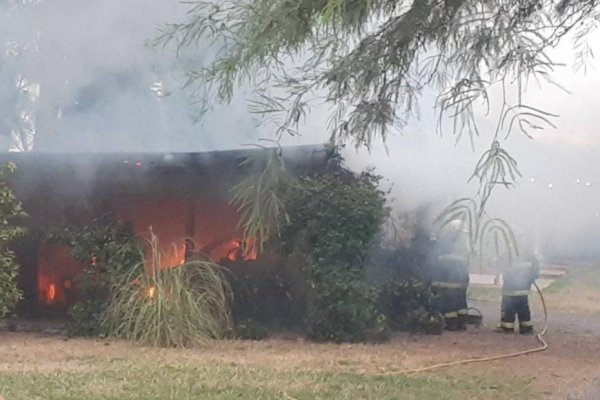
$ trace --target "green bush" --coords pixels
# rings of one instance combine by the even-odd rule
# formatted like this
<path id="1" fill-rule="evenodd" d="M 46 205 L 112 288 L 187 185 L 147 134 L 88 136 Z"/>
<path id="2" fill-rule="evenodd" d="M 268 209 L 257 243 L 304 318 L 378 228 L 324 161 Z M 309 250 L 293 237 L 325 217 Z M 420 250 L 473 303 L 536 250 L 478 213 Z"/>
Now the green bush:
<path id="1" fill-rule="evenodd" d="M 310 176 L 302 178 L 299 185 L 288 192 L 286 198 L 286 207 L 289 222 L 283 227 L 281 237 L 286 254 L 297 253 L 302 254 L 305 260 L 304 275 L 308 289 L 305 323 L 308 336 L 316 340 L 347 341 L 363 341 L 368 328 L 376 324 L 375 290 L 365 281 L 365 268 L 371 251 L 387 213 L 384 193 L 378 189 L 379 178 L 369 173 L 355 174 L 347 170 L 338 168 L 325 175 Z"/>
<path id="2" fill-rule="evenodd" d="M 417 315 L 415 325 L 416 331 L 421 333 L 438 335 L 442 334 L 444 327 L 444 317 L 440 313 L 433 311 L 424 311 L 424 310 Z"/>
<path id="3" fill-rule="evenodd" d="M 18 271 L 19 267 L 13 254 L 8 250 L 4 250 L 0 256 L 0 318 L 4 317 L 12 312 L 15 306 L 22 297 L 21 291 L 18 287 Z"/>
<path id="4" fill-rule="evenodd" d="M 82 228 L 65 228 L 51 234 L 48 240 L 62 243 L 72 248 L 72 254 L 83 266 L 82 272 L 76 279 L 77 302 L 69 309 L 69 314 L 74 323 L 74 333 L 80 335 L 104 336 L 105 334 L 101 324 L 104 312 L 108 304 L 114 282 L 121 281 L 122 275 L 129 271 L 132 267 L 139 266 L 142 260 L 142 249 L 131 227 L 114 223 L 110 215 L 95 220 L 89 225 Z"/>
<path id="5" fill-rule="evenodd" d="M 247 319 L 236 323 L 235 330 L 235 338 L 239 339 L 250 340 L 261 340 L 265 339 L 269 336 L 267 328 L 263 325 L 251 319 Z"/>
<path id="6" fill-rule="evenodd" d="M 267 255 L 263 252 L 261 259 L 255 262 L 230 262 L 224 261 L 223 265 L 229 272 L 227 276 L 230 282 L 234 299 L 232 310 L 233 317 L 236 326 L 252 321 L 268 329 L 278 329 L 293 330 L 301 327 L 302 310 L 299 306 L 302 299 L 294 290 L 294 276 L 290 274 L 291 268 L 277 259 L 268 259 Z"/>
<path id="7" fill-rule="evenodd" d="M 79 291 L 86 294 L 86 298 L 78 301 L 70 308 L 69 315 L 74 323 L 74 328 L 73 333 L 86 336 L 106 336 L 101 326 L 101 323 L 106 306 L 106 299 L 102 298 L 95 299 L 91 297 L 89 292 L 83 291 Z"/>
<path id="8" fill-rule="evenodd" d="M 175 268 L 161 269 L 160 254 L 156 237 L 152 237 L 149 243 L 151 256 L 145 265 L 136 265 L 119 280 L 115 281 L 108 307 L 104 315 L 103 326 L 110 335 L 129 339 L 156 346 L 183 347 L 199 345 L 209 338 L 221 338 L 231 331 L 230 313 L 231 293 L 229 286 L 220 266 L 208 261 L 191 261 Z"/>
<path id="9" fill-rule="evenodd" d="M 429 255 L 433 250 L 429 229 L 430 225 L 429 207 L 424 206 L 412 212 L 403 214 L 397 220 L 391 220 L 388 226 L 387 239 L 379 249 L 373 253 L 372 262 L 368 272 L 370 280 L 379 288 L 377 304 L 378 310 L 388 318 L 391 329 L 395 330 L 427 333 L 435 330 L 435 315 L 431 313 L 433 304 L 433 295 L 429 285 L 435 264 L 428 262 Z"/>
<path id="10" fill-rule="evenodd" d="M 432 294 L 428 284 L 415 278 L 407 277 L 399 277 L 387 283 L 380 286 L 377 303 L 379 311 L 389 319 L 390 326 L 393 330 L 408 331 L 418 331 L 420 318 L 431 309 Z"/>
<path id="11" fill-rule="evenodd" d="M 11 313 L 18 302 L 22 297 L 22 293 L 18 286 L 18 272 L 19 266 L 13 253 L 8 246 L 16 239 L 23 236 L 25 232 L 23 225 L 24 219 L 28 216 L 23 210 L 21 204 L 17 199 L 12 191 L 8 186 L 6 180 L 16 169 L 16 165 L 9 163 L 0 167 L 0 319 Z"/>
<path id="12" fill-rule="evenodd" d="M 366 331 L 373 326 L 376 313 L 375 303 L 372 288 L 361 278 L 346 273 L 343 266 L 337 266 L 337 271 L 331 271 L 327 275 L 323 275 L 318 279 L 313 280 L 313 287 L 312 298 L 309 302 L 308 313 L 306 318 L 307 332 L 312 339 L 320 341 L 351 342 L 366 340 Z"/>
<path id="13" fill-rule="evenodd" d="M 392 335 L 392 330 L 389 324 L 388 318 L 383 314 L 379 314 L 373 326 L 369 328 L 366 332 L 366 341 L 375 344 L 384 343 L 390 340 Z"/>

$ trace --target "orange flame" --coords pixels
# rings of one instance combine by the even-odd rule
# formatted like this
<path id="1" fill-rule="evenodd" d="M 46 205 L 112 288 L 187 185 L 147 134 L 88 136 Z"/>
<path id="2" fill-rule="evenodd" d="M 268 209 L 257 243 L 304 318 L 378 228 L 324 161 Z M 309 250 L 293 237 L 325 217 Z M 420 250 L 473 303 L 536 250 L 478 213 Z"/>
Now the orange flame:
<path id="1" fill-rule="evenodd" d="M 50 284 L 48 288 L 48 290 L 47 297 L 49 302 L 53 302 L 55 300 L 56 296 L 56 287 L 54 284 Z"/>
<path id="2" fill-rule="evenodd" d="M 186 244 L 184 243 L 179 245 L 172 242 L 171 246 L 163 251 L 161 255 L 160 265 L 161 269 L 168 269 L 178 267 L 186 263 Z"/>
<path id="3" fill-rule="evenodd" d="M 154 298 L 154 297 L 156 293 L 156 287 L 154 286 L 150 286 L 147 291 L 147 295 L 150 299 Z"/>
<path id="4" fill-rule="evenodd" d="M 246 248 L 244 254 L 244 261 L 256 261 L 258 257 L 258 246 L 255 238 L 250 238 L 246 240 Z"/>
<path id="5" fill-rule="evenodd" d="M 258 257 L 258 250 L 254 239 L 246 239 L 245 243 L 241 240 L 234 240 L 230 242 L 230 249 L 227 254 L 226 258 L 231 261 L 236 261 L 240 260 L 247 261 L 256 261 Z"/>

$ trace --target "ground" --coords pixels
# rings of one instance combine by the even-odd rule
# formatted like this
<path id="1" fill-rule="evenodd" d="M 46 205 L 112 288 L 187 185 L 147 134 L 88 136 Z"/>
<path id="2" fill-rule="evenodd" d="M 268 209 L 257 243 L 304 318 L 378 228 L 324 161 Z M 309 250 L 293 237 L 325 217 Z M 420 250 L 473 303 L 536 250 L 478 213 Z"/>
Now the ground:
<path id="1" fill-rule="evenodd" d="M 121 341 L 70 339 L 55 335 L 34 333 L 0 333 L 0 394 L 8 400 L 143 399 L 413 399 L 554 399 L 587 400 L 600 399 L 600 273 L 595 268 L 573 270 L 568 279 L 546 290 L 549 313 L 547 340 L 550 346 L 545 352 L 505 360 L 460 366 L 408 376 L 401 374 L 402 370 L 482 355 L 493 355 L 536 347 L 536 337 L 500 334 L 492 332 L 498 316 L 498 304 L 494 293 L 472 293 L 473 302 L 484 314 L 485 326 L 462 333 L 446 333 L 440 336 L 400 335 L 385 345 L 348 345 L 316 344 L 292 338 L 278 338 L 259 342 L 241 341 L 210 342 L 203 348 L 192 350 L 146 348 Z M 542 324 L 539 304 L 534 303 L 537 326 Z"/>

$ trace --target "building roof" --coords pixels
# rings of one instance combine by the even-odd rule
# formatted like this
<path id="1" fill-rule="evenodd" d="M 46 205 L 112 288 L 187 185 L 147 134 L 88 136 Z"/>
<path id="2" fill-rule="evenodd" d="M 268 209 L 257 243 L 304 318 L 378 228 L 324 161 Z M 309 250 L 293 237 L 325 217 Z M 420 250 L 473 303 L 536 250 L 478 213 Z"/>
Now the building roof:
<path id="1" fill-rule="evenodd" d="M 10 179 L 10 185 L 29 213 L 34 217 L 43 216 L 42 221 L 50 221 L 56 217 L 82 209 L 88 209 L 124 196 L 129 197 L 150 196 L 154 198 L 179 197 L 209 198 L 227 201 L 231 200 L 231 188 L 252 172 L 253 164 L 242 164 L 251 155 L 260 155 L 261 148 L 197 153 L 36 153 L 0 153 L 0 163 L 9 161 L 17 164 L 17 171 Z M 296 146 L 282 149 L 286 167 L 291 173 L 299 175 L 321 171 L 327 165 L 328 153 L 325 146 Z"/>
<path id="2" fill-rule="evenodd" d="M 183 166 L 192 168 L 210 166 L 216 164 L 231 164 L 238 165 L 252 155 L 260 154 L 263 148 L 255 147 L 250 147 L 245 149 L 221 150 L 202 152 L 149 152 L 131 153 L 127 152 L 95 153 L 84 153 L 72 152 L 66 153 L 44 152 L 8 152 L 0 153 L 0 163 L 7 162 L 13 162 L 18 165 L 28 166 L 70 164 L 75 165 L 101 165 L 130 164 L 140 167 L 164 167 Z M 282 153 L 285 160 L 292 168 L 301 165 L 325 160 L 327 156 L 326 145 L 307 145 L 282 147 Z"/>

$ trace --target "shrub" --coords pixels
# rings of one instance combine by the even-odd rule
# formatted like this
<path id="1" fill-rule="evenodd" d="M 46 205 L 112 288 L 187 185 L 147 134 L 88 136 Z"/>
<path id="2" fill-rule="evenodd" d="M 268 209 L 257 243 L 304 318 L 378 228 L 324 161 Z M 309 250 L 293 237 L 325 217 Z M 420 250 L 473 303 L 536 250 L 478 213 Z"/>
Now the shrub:
<path id="1" fill-rule="evenodd" d="M 366 331 L 366 341 L 375 344 L 384 343 L 390 340 L 392 333 L 387 317 L 383 314 L 379 314 L 375 322 L 375 324 Z"/>
<path id="2" fill-rule="evenodd" d="M 4 250 L 0 256 L 0 318 L 4 317 L 12 312 L 15 306 L 22 297 L 21 291 L 18 287 L 18 270 L 19 266 L 17 263 L 13 253 L 8 250 Z"/>
<path id="3" fill-rule="evenodd" d="M 416 320 L 415 325 L 416 330 L 421 333 L 438 335 L 442 334 L 444 327 L 444 317 L 440 313 L 433 311 L 424 311 L 419 313 Z"/>
<path id="4" fill-rule="evenodd" d="M 25 232 L 23 225 L 24 220 L 28 215 L 23 211 L 21 203 L 17 199 L 12 191 L 8 186 L 6 180 L 16 170 L 16 166 L 12 162 L 0 167 L 0 318 L 4 317 L 12 312 L 17 303 L 22 298 L 22 293 L 18 286 L 18 272 L 19 266 L 13 253 L 8 246 L 16 239 L 23 236 Z"/>
<path id="5" fill-rule="evenodd" d="M 73 256 L 82 263 L 83 271 L 76 279 L 77 302 L 70 308 L 69 313 L 74 323 L 74 333 L 81 335 L 96 335 L 103 336 L 107 333 L 102 330 L 103 315 L 111 295 L 111 289 L 116 281 L 122 281 L 122 275 L 141 264 L 143 250 L 131 227 L 113 222 L 111 215 L 94 220 L 90 225 L 80 228 L 65 228 L 50 235 L 48 241 L 57 241 L 71 247 Z"/>
<path id="6" fill-rule="evenodd" d="M 295 291 L 293 277 L 290 273 L 290 268 L 278 259 L 269 258 L 264 252 L 260 260 L 253 262 L 224 262 L 224 266 L 232 273 L 227 273 L 232 289 L 234 298 L 232 312 L 236 327 L 250 321 L 270 329 L 296 329 L 301 327 L 302 313 L 298 308 L 301 298 Z"/>
<path id="7" fill-rule="evenodd" d="M 74 323 L 73 330 L 74 334 L 86 336 L 105 336 L 105 333 L 102 328 L 101 323 L 104 311 L 105 311 L 107 302 L 105 298 L 93 298 L 90 292 L 81 289 L 80 292 L 85 294 L 85 298 L 77 301 L 69 310 L 69 315 Z"/>
<path id="8" fill-rule="evenodd" d="M 287 289 L 294 292 L 294 300 L 303 299 L 304 307 L 292 306 L 295 311 L 302 311 L 305 329 L 310 337 L 317 340 L 350 341 L 363 341 L 368 328 L 376 324 L 375 294 L 372 285 L 366 281 L 365 270 L 369 255 L 388 211 L 385 205 L 385 194 L 378 189 L 379 177 L 367 172 L 358 175 L 340 166 L 342 159 L 336 147 L 330 147 L 327 162 L 319 166 L 319 174 L 293 179 L 285 169 L 280 149 L 267 149 L 266 163 L 249 159 L 258 172 L 251 176 L 235 187 L 233 201 L 242 215 L 241 222 L 245 235 L 263 243 L 270 238 L 270 246 L 280 242 L 282 253 L 292 265 L 300 259 L 301 267 L 294 271 L 295 277 Z M 251 312 L 253 307 L 236 307 L 236 312 L 241 308 Z M 250 299 L 263 294 L 251 291 Z"/>
<path id="9" fill-rule="evenodd" d="M 191 261 L 175 268 L 161 269 L 157 238 L 153 236 L 149 241 L 150 256 L 144 265 L 136 265 L 118 281 L 114 282 L 111 298 L 104 317 L 103 325 L 109 334 L 157 346 L 169 346 L 186 347 L 200 344 L 209 338 L 221 338 L 231 330 L 230 313 L 231 291 L 220 266 L 208 261 Z"/>
<path id="10" fill-rule="evenodd" d="M 319 341 L 352 342 L 365 340 L 367 330 L 373 326 L 376 314 L 375 303 L 372 288 L 361 278 L 348 274 L 343 271 L 344 266 L 334 266 L 335 270 L 312 281 L 314 290 L 309 301 L 308 313 L 306 319 L 308 336 Z"/>
<path id="11" fill-rule="evenodd" d="M 305 258 L 304 276 L 308 288 L 307 301 L 306 328 L 310 337 L 317 340 L 348 341 L 363 341 L 368 328 L 376 324 L 375 292 L 365 279 L 365 266 L 386 215 L 385 196 L 378 188 L 379 177 L 369 173 L 355 174 L 341 168 L 326 174 L 301 178 L 299 187 L 294 187 L 287 193 L 286 204 L 289 221 L 282 231 L 282 241 L 286 254 L 299 253 Z"/>
<path id="12" fill-rule="evenodd" d="M 390 322 L 390 327 L 395 330 L 408 331 L 413 331 L 418 330 L 419 320 L 422 314 L 427 313 L 431 308 L 432 295 L 430 290 L 429 285 L 417 279 L 409 277 L 398 277 L 381 286 L 379 291 L 377 303 L 378 309 L 382 314 L 386 315 Z"/>
<path id="13" fill-rule="evenodd" d="M 373 253 L 372 262 L 368 271 L 369 277 L 379 288 L 377 304 L 378 310 L 389 318 L 390 327 L 394 330 L 422 332 L 427 333 L 436 329 L 436 317 L 432 310 L 433 295 L 429 286 L 435 264 L 428 262 L 429 256 L 433 249 L 429 231 L 430 222 L 429 209 L 426 205 L 412 212 L 400 215 L 396 220 L 391 220 L 388 226 L 387 239 L 379 249 Z"/>
<path id="14" fill-rule="evenodd" d="M 236 323 L 235 330 L 235 338 L 239 339 L 252 340 L 262 340 L 268 338 L 268 331 L 266 327 L 260 323 L 251 319 L 247 319 Z"/>

